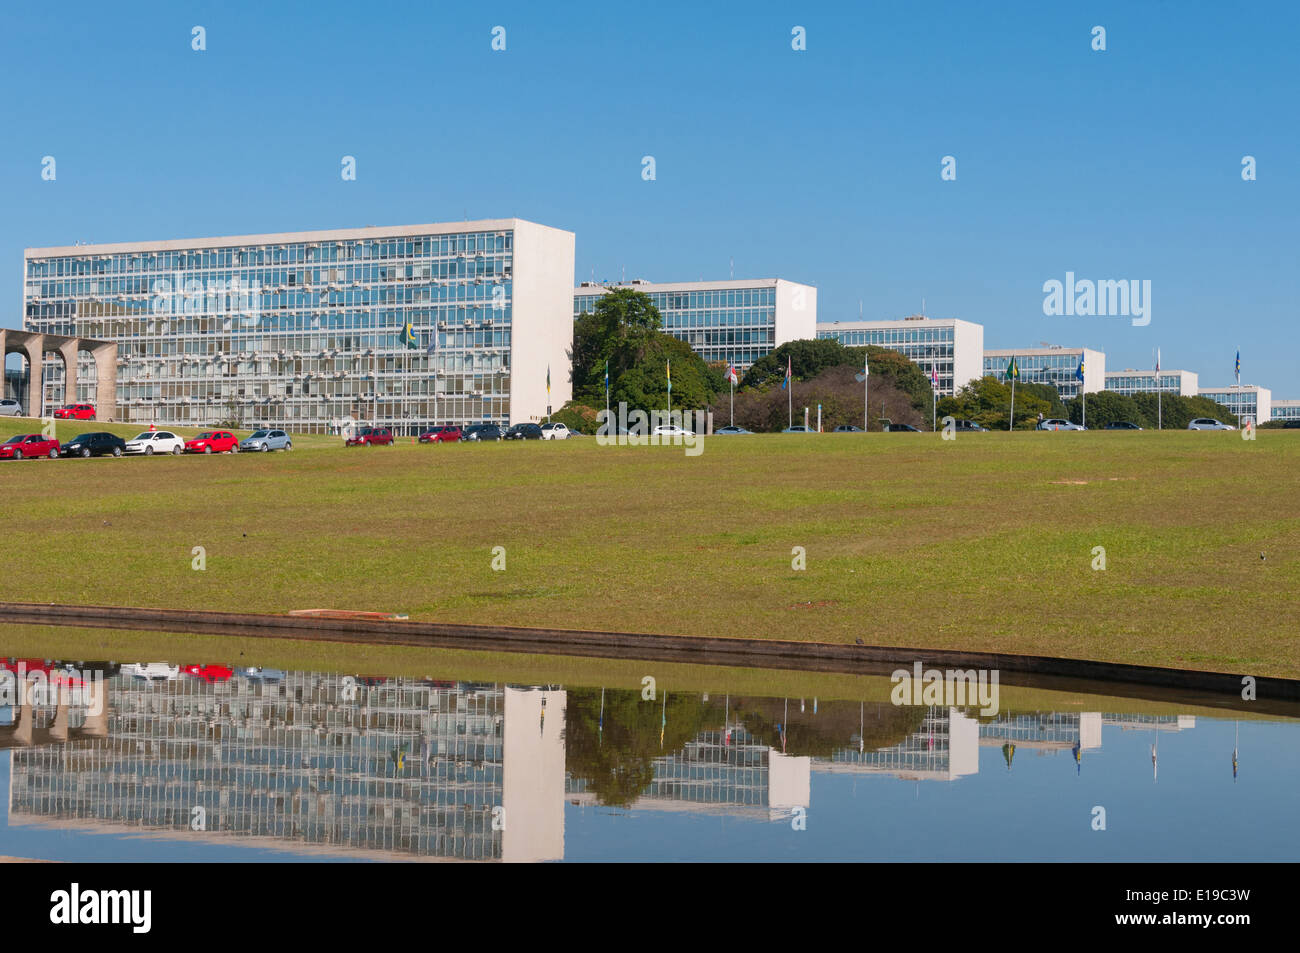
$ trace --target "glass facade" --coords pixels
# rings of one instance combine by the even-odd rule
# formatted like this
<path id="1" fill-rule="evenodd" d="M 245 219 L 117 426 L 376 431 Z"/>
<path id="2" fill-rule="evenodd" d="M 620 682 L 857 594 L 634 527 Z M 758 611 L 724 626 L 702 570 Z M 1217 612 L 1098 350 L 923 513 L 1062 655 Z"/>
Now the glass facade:
<path id="1" fill-rule="evenodd" d="M 1281 400 L 1273 402 L 1271 419 L 1276 420 L 1300 420 L 1300 400 Z"/>
<path id="2" fill-rule="evenodd" d="M 1129 371 L 1107 374 L 1105 378 L 1105 390 L 1129 396 L 1139 393 L 1153 393 L 1157 392 L 1177 394 L 1182 393 L 1181 384 L 1182 377 L 1180 371 L 1161 372 L 1158 387 L 1155 381 L 1155 371 Z"/>
<path id="3" fill-rule="evenodd" d="M 1081 389 L 1081 382 L 1075 376 L 1083 353 L 1078 349 L 1062 349 L 1048 353 L 1020 352 L 1015 353 L 1019 375 L 1019 383 L 1048 384 L 1055 387 L 1064 401 L 1078 397 Z M 983 363 L 984 375 L 1004 380 L 1011 355 L 986 354 Z"/>
<path id="4" fill-rule="evenodd" d="M 1258 412 L 1258 392 L 1253 388 L 1226 388 L 1222 389 L 1203 389 L 1199 391 L 1200 396 L 1206 397 L 1226 407 L 1237 417 L 1249 416 L 1259 421 Z"/>
<path id="5" fill-rule="evenodd" d="M 659 310 L 664 322 L 663 330 L 688 344 L 707 362 L 734 363 L 741 371 L 776 348 L 776 288 L 773 282 L 744 288 L 726 288 L 676 291 L 639 288 L 635 282 L 611 287 L 624 287 L 645 291 Z M 574 318 L 593 311 L 596 302 L 604 292 L 599 288 L 585 285 L 574 293 Z"/>
<path id="6" fill-rule="evenodd" d="M 935 391 L 941 397 L 954 395 L 955 329 L 952 325 L 929 325 L 921 327 L 907 327 L 905 322 L 897 322 L 898 327 L 837 329 L 823 327 L 818 329 L 817 337 L 837 340 L 845 346 L 856 347 L 871 345 L 899 352 L 918 365 L 929 379 L 934 372 L 938 381 Z"/>
<path id="7" fill-rule="evenodd" d="M 123 250 L 123 246 L 84 246 L 86 252 L 45 255 L 33 250 L 25 262 L 24 317 L 27 330 L 115 341 L 119 347 L 117 420 L 202 425 L 231 420 L 244 428 L 267 425 L 307 432 L 333 432 L 345 418 L 369 421 L 410 432 L 433 423 L 508 422 L 510 408 L 513 230 L 473 228 L 459 231 L 384 235 L 380 229 L 365 229 L 366 237 L 319 238 L 332 233 L 252 237 L 278 240 L 213 240 L 178 249 L 172 241 Z M 63 392 L 61 362 L 47 360 L 45 384 L 52 405 L 75 398 Z M 402 342 L 405 323 L 412 325 L 415 348 Z M 81 387 L 75 399 L 89 400 L 91 387 Z"/>

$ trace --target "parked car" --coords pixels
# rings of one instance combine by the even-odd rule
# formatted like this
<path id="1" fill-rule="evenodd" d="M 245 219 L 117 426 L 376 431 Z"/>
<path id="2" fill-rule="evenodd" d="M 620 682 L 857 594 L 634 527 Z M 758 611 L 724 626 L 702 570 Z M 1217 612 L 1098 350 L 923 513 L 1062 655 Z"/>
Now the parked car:
<path id="1" fill-rule="evenodd" d="M 461 426 L 451 425 L 436 426 L 421 434 L 418 439 L 420 443 L 432 443 L 457 442 L 462 439 L 463 433 Z"/>
<path id="2" fill-rule="evenodd" d="M 154 662 L 150 663 L 132 663 L 122 666 L 121 674 L 130 677 L 141 678 L 153 680 L 168 679 L 177 679 L 180 674 L 180 667 L 163 662 Z"/>
<path id="3" fill-rule="evenodd" d="M 957 420 L 955 423 L 955 431 L 960 432 L 988 432 L 988 429 L 971 420 Z"/>
<path id="4" fill-rule="evenodd" d="M 884 427 L 886 432 L 904 432 L 917 433 L 922 432 L 917 428 L 907 424 L 891 422 Z"/>
<path id="5" fill-rule="evenodd" d="M 1111 421 L 1105 425 L 1104 430 L 1142 430 L 1142 428 L 1134 423 L 1127 421 Z"/>
<path id="6" fill-rule="evenodd" d="M 282 670 L 269 668 L 251 667 L 239 669 L 237 673 L 246 679 L 254 681 L 275 682 L 282 681 L 287 674 Z"/>
<path id="7" fill-rule="evenodd" d="M 673 424 L 662 424 L 653 428 L 652 435 L 657 436 L 680 437 L 695 436 L 694 432 Z"/>
<path id="8" fill-rule="evenodd" d="M 241 451 L 269 452 L 275 450 L 291 451 L 293 447 L 291 438 L 285 431 L 277 429 L 260 429 L 238 443 Z"/>
<path id="9" fill-rule="evenodd" d="M 1044 431 L 1082 431 L 1086 429 L 1084 426 L 1073 423 L 1067 420 L 1055 418 L 1043 419 L 1038 423 L 1036 429 Z"/>
<path id="10" fill-rule="evenodd" d="M 752 432 L 744 428 L 731 425 L 714 430 L 714 435 L 739 435 L 752 434 Z"/>
<path id="11" fill-rule="evenodd" d="M 197 437 L 185 442 L 184 447 L 185 452 L 207 454 L 239 451 L 239 439 L 229 431 L 213 431 L 203 432 Z"/>
<path id="12" fill-rule="evenodd" d="M 44 456 L 54 459 L 60 455 L 60 443 L 54 439 L 49 439 L 40 434 L 23 434 L 12 437 L 0 446 L 0 459 L 29 459 Z"/>
<path id="13" fill-rule="evenodd" d="M 233 669 L 222 665 L 206 664 L 204 665 L 187 665 L 182 667 L 181 671 L 186 675 L 200 679 L 210 683 L 229 680 L 234 673 Z"/>
<path id="14" fill-rule="evenodd" d="M 23 416 L 21 403 L 15 399 L 6 398 L 0 400 L 0 416 Z"/>
<path id="15" fill-rule="evenodd" d="M 505 430 L 496 424 L 478 424 L 462 428 L 461 441 L 501 441 Z"/>
<path id="16" fill-rule="evenodd" d="M 1300 419 L 1289 419 L 1284 422 L 1283 429 L 1300 429 Z"/>
<path id="17" fill-rule="evenodd" d="M 859 428 L 853 425 L 841 425 L 834 428 L 833 433 L 859 433 L 864 432 L 862 428 Z"/>
<path id="18" fill-rule="evenodd" d="M 129 455 L 134 454 L 152 455 L 166 453 L 178 455 L 184 451 L 184 441 L 172 432 L 163 430 L 152 430 L 143 432 L 127 442 L 124 448 L 124 452 Z"/>
<path id="19" fill-rule="evenodd" d="M 1236 430 L 1236 426 L 1223 423 L 1216 419 L 1206 418 L 1198 418 L 1190 421 L 1187 428 L 1189 430 Z"/>
<path id="20" fill-rule="evenodd" d="M 542 439 L 542 434 L 541 427 L 535 423 L 520 423 L 509 428 L 504 435 L 502 439 L 509 440 L 523 440 Z"/>
<path id="21" fill-rule="evenodd" d="M 801 425 L 794 425 L 783 429 L 781 433 L 813 433 L 812 428 Z"/>
<path id="22" fill-rule="evenodd" d="M 389 428 L 377 427 L 364 427 L 345 441 L 345 446 L 352 446 L 393 445 L 393 436 Z"/>
<path id="23" fill-rule="evenodd" d="M 91 420 L 95 419 L 96 413 L 93 405 L 81 403 L 66 405 L 54 411 L 53 416 L 60 419 L 68 419 Z"/>
<path id="24" fill-rule="evenodd" d="M 542 439 L 552 440 L 561 439 L 567 439 L 574 435 L 569 429 L 566 424 L 558 422 L 552 422 L 541 425 Z"/>
<path id="25" fill-rule="evenodd" d="M 91 432 L 78 435 L 61 447 L 61 454 L 65 456 L 77 456 L 85 458 L 104 455 L 122 456 L 125 451 L 126 441 L 117 435 L 105 432 Z"/>

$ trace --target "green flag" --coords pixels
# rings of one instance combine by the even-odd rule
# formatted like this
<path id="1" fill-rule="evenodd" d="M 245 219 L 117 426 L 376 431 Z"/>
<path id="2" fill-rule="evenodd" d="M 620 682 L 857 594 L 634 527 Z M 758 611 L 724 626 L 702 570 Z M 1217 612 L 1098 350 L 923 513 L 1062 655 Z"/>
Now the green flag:
<path id="1" fill-rule="evenodd" d="M 418 344 L 411 322 L 408 320 L 403 326 L 399 340 L 407 349 L 418 349 Z"/>
<path id="2" fill-rule="evenodd" d="M 1015 357 L 1012 356 L 1007 367 L 1005 374 L 1005 380 L 1016 380 L 1020 377 L 1017 363 Z"/>

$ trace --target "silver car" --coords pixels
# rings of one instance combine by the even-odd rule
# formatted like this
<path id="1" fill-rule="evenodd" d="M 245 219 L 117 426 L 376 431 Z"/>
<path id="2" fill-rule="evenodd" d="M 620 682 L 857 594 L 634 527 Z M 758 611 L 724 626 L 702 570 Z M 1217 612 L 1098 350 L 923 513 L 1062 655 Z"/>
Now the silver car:
<path id="1" fill-rule="evenodd" d="M 0 399 L 0 416 L 22 416 L 22 407 L 18 400 L 5 398 L 7 399 Z"/>
<path id="2" fill-rule="evenodd" d="M 293 450 L 292 439 L 285 431 L 277 429 L 262 429 L 256 431 L 248 437 L 242 440 L 239 445 L 240 451 L 253 451 L 266 452 L 274 450 Z"/>
<path id="3" fill-rule="evenodd" d="M 1043 420 L 1039 422 L 1036 429 L 1040 430 L 1061 431 L 1082 431 L 1087 429 L 1083 426 L 1063 419 L 1053 418 Z"/>
<path id="4" fill-rule="evenodd" d="M 1235 426 L 1223 423 L 1216 419 L 1206 418 L 1198 418 L 1190 421 L 1187 430 L 1236 430 Z"/>

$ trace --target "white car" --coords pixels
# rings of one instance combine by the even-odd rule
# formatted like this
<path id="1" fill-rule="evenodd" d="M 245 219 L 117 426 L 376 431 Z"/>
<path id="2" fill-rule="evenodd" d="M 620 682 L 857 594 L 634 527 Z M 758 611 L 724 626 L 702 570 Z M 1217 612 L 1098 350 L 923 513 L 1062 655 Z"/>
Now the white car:
<path id="1" fill-rule="evenodd" d="M 561 439 L 567 439 L 574 435 L 564 423 L 554 422 L 556 423 L 546 423 L 541 425 L 542 439 L 550 440 Z"/>
<path id="2" fill-rule="evenodd" d="M 655 427 L 651 434 L 655 436 L 682 437 L 692 437 L 696 436 L 694 432 L 672 424 L 663 424 Z"/>
<path id="3" fill-rule="evenodd" d="M 22 416 L 22 408 L 19 400 L 6 398 L 7 399 L 0 399 L 0 416 Z"/>
<path id="4" fill-rule="evenodd" d="M 137 454 L 152 455 L 166 453 L 178 455 L 184 451 L 184 440 L 169 431 L 157 430 L 143 432 L 127 442 L 124 449 L 125 454 Z"/>
<path id="5" fill-rule="evenodd" d="M 1223 423 L 1216 419 L 1206 418 L 1198 418 L 1190 421 L 1187 430 L 1236 430 L 1235 426 Z"/>
<path id="6" fill-rule="evenodd" d="M 153 680 L 158 679 L 176 679 L 180 677 L 180 671 L 179 666 L 161 662 L 153 662 L 149 663 L 133 663 L 122 666 L 121 673 L 126 676 Z"/>

